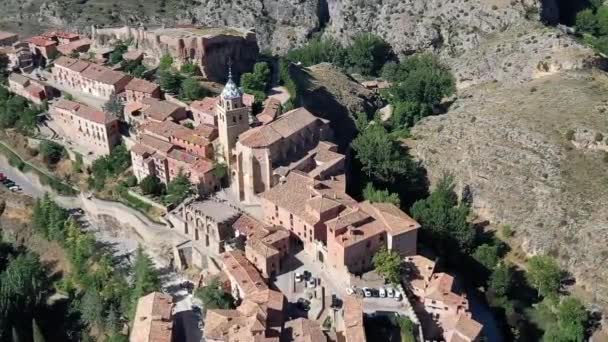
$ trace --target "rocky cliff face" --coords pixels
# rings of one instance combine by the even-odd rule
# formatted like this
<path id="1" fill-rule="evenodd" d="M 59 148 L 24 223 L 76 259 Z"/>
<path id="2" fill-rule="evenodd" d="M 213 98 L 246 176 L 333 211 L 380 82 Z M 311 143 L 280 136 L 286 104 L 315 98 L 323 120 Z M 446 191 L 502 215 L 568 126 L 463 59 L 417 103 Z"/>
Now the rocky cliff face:
<path id="1" fill-rule="evenodd" d="M 436 181 L 445 172 L 452 173 L 461 188 L 468 184 L 473 193 L 473 207 L 475 212 L 496 227 L 509 223 L 516 232 L 514 245 L 521 245 L 527 253 L 547 253 L 558 258 L 564 267 L 573 273 L 582 289 L 595 296 L 595 300 L 604 307 L 608 307 L 607 269 L 603 267 L 608 258 L 605 242 L 608 237 L 608 191 L 606 174 L 608 125 L 606 120 L 608 79 L 604 73 L 580 72 L 564 72 L 509 87 L 497 82 L 464 90 L 447 115 L 426 118 L 412 130 L 416 140 L 409 141 L 413 152 L 425 165 L 432 180 Z"/>

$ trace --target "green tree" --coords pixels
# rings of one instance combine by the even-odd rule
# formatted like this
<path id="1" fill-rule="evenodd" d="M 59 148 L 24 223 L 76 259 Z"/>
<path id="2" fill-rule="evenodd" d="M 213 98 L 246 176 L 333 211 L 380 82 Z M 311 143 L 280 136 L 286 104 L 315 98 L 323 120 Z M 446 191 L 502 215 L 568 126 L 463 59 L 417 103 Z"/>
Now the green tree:
<path id="1" fill-rule="evenodd" d="M 604 36 L 608 35 L 608 6 L 601 6 L 597 11 L 596 15 L 597 23 L 597 34 L 603 36 Z"/>
<path id="2" fill-rule="evenodd" d="M 10 62 L 10 60 L 8 56 L 4 53 L 0 53 L 0 74 L 3 74 L 7 72 L 7 68 Z"/>
<path id="3" fill-rule="evenodd" d="M 497 267 L 495 269 L 490 277 L 488 284 L 488 289 L 498 297 L 504 297 L 508 296 L 512 288 L 513 284 L 513 273 L 511 267 L 503 263 Z"/>
<path id="4" fill-rule="evenodd" d="M 454 190 L 453 178 L 449 176 L 444 176 L 428 198 L 415 202 L 411 209 L 412 215 L 422 226 L 424 232 L 435 247 L 435 250 L 443 254 L 453 255 L 459 253 L 468 253 L 473 245 L 475 236 L 475 232 L 467 219 L 469 212 L 469 207 L 461 203 L 459 205 L 457 196 Z"/>
<path id="5" fill-rule="evenodd" d="M 59 144 L 52 141 L 47 140 L 43 140 L 40 144 L 39 150 L 43 157 L 45 162 L 48 164 L 56 164 L 62 159 L 65 154 L 65 150 L 63 146 Z"/>
<path id="6" fill-rule="evenodd" d="M 169 93 L 175 94 L 179 93 L 181 88 L 182 82 L 182 76 L 169 70 L 163 70 L 160 74 L 160 85 L 163 90 Z"/>
<path id="7" fill-rule="evenodd" d="M 117 94 L 112 94 L 107 102 L 103 105 L 103 109 L 104 111 L 113 115 L 116 117 L 122 117 L 123 115 L 124 105 L 120 99 Z"/>
<path id="8" fill-rule="evenodd" d="M 197 75 L 199 72 L 199 68 L 196 64 L 188 62 L 183 64 L 180 69 L 181 73 L 192 76 L 195 75 Z"/>
<path id="9" fill-rule="evenodd" d="M 488 270 L 493 270 L 498 264 L 500 260 L 500 247 L 496 245 L 486 244 L 482 244 L 476 248 L 472 256 L 478 262 L 482 265 Z"/>
<path id="10" fill-rule="evenodd" d="M 180 203 L 184 200 L 191 194 L 192 190 L 192 185 L 187 176 L 183 174 L 181 169 L 179 173 L 173 180 L 171 180 L 167 186 L 167 193 L 165 197 L 165 202 L 173 204 L 177 204 Z"/>
<path id="11" fill-rule="evenodd" d="M 162 56 L 160 60 L 159 67 L 158 67 L 160 71 L 168 70 L 172 67 L 173 63 L 173 59 L 171 55 L 167 54 L 166 54 Z"/>
<path id="12" fill-rule="evenodd" d="M 544 256 L 540 255 L 538 256 L 534 256 L 529 259 L 527 263 L 527 277 L 529 282 L 538 292 L 542 296 L 553 296 L 557 295 L 560 288 L 560 284 L 562 276 L 562 272 L 559 266 L 555 260 L 549 256 Z"/>
<path id="13" fill-rule="evenodd" d="M 131 300 L 130 317 L 134 317 L 136 304 L 138 299 L 146 294 L 160 289 L 160 283 L 159 274 L 149 256 L 144 253 L 143 249 L 139 246 L 136 252 L 134 265 L 133 268 L 133 282 L 134 286 L 131 295 Z"/>
<path id="14" fill-rule="evenodd" d="M 75 155 L 75 159 L 73 163 L 72 164 L 72 168 L 73 172 L 78 173 L 82 172 L 83 164 L 83 159 L 81 154 L 76 152 Z"/>
<path id="15" fill-rule="evenodd" d="M 555 312 L 555 320 L 546 330 L 543 340 L 549 342 L 581 342 L 585 341 L 585 327 L 589 317 L 582 303 L 575 297 L 570 296 L 561 300 Z"/>
<path id="16" fill-rule="evenodd" d="M 231 294 L 224 291 L 218 278 L 213 278 L 207 286 L 200 287 L 195 291 L 194 296 L 200 299 L 203 303 L 203 307 L 206 309 L 231 309 L 235 307 L 235 301 Z"/>
<path id="17" fill-rule="evenodd" d="M 580 32 L 592 34 L 596 34 L 598 29 L 598 22 L 595 14 L 592 9 L 586 9 L 576 14 L 576 27 Z"/>
<path id="18" fill-rule="evenodd" d="M 286 55 L 286 59 L 295 63 L 302 63 L 302 65 L 306 67 L 324 62 L 332 63 L 340 67 L 343 67 L 345 62 L 347 53 L 343 46 L 336 40 L 331 38 L 312 38 L 306 45 L 299 48 L 290 50 Z"/>
<path id="19" fill-rule="evenodd" d="M 347 48 L 347 67 L 354 72 L 364 75 L 377 76 L 384 65 L 392 56 L 393 52 L 391 46 L 381 38 L 375 35 L 368 33 L 360 34 L 354 38 L 352 45 Z"/>
<path id="20" fill-rule="evenodd" d="M 373 263 L 375 268 L 377 272 L 381 275 L 387 280 L 393 284 L 399 284 L 401 277 L 402 263 L 401 258 L 398 253 L 387 249 L 386 247 L 382 247 L 373 257 Z"/>
<path id="21" fill-rule="evenodd" d="M 400 200 L 398 194 L 394 193 L 391 193 L 387 190 L 379 190 L 374 187 L 372 183 L 368 183 L 366 187 L 365 187 L 363 191 L 363 195 L 364 199 L 373 203 L 390 203 L 395 205 L 399 207 L 400 205 Z"/>
<path id="22" fill-rule="evenodd" d="M 415 335 L 416 337 L 416 331 L 414 323 L 407 317 L 403 316 L 399 316 L 397 319 L 397 324 L 399 325 L 401 334 L 401 342 L 415 342 L 416 340 Z"/>
<path id="23" fill-rule="evenodd" d="M 148 70 L 144 65 L 140 64 L 139 63 L 131 72 L 131 74 L 135 77 L 139 78 L 143 78 L 146 73 Z"/>
<path id="24" fill-rule="evenodd" d="M 142 180 L 139 185 L 142 191 L 145 195 L 153 195 L 157 196 L 162 194 L 163 190 L 163 186 L 159 179 L 154 176 L 150 175 L 142 179 Z"/>
<path id="25" fill-rule="evenodd" d="M 259 62 L 254 65 L 253 73 L 246 73 L 241 76 L 241 86 L 244 88 L 245 92 L 252 92 L 257 91 L 264 92 L 267 88 L 271 77 L 270 73 L 270 69 L 267 63 L 263 62 Z"/>
<path id="26" fill-rule="evenodd" d="M 413 173 L 415 166 L 413 162 L 409 159 L 400 146 L 388 133 L 385 128 L 378 124 L 370 125 L 354 139 L 351 145 L 356 153 L 356 157 L 362 165 L 362 171 L 367 175 L 368 179 L 375 180 L 386 183 L 393 183 L 401 176 L 406 176 Z"/>
<path id="27" fill-rule="evenodd" d="M 109 63 L 113 65 L 115 65 L 121 63 L 123 60 L 123 52 L 116 50 L 112 52 L 109 57 Z"/>
<path id="28" fill-rule="evenodd" d="M 36 319 L 32 319 L 32 326 L 33 342 L 45 342 L 45 340 L 44 335 L 43 335 L 41 330 L 36 321 Z"/>
<path id="29" fill-rule="evenodd" d="M 103 306 L 103 302 L 99 294 L 99 291 L 95 287 L 91 286 L 86 289 L 84 294 L 81 300 L 80 309 L 81 314 L 82 312 L 82 317 L 89 327 L 92 328 L 100 327 L 103 322 L 104 317 Z"/>
<path id="30" fill-rule="evenodd" d="M 7 266 L 4 271 L 0 274 L 0 312 L 7 312 L 15 314 L 18 312 L 31 312 L 35 306 L 42 302 L 47 293 L 48 285 L 48 279 L 44 268 L 39 261 L 38 257 L 33 254 L 20 254 L 9 261 Z"/>
<path id="31" fill-rule="evenodd" d="M 180 97 L 185 100 L 192 101 L 200 99 L 206 96 L 206 91 L 202 87 L 199 81 L 191 77 L 184 80 L 181 84 Z"/>

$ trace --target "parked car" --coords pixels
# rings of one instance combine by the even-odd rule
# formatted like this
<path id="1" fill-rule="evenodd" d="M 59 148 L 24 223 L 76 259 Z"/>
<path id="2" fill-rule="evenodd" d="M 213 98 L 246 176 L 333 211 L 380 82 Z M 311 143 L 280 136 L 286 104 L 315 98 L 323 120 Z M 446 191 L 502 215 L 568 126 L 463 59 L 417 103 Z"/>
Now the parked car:
<path id="1" fill-rule="evenodd" d="M 396 301 L 400 301 L 402 298 L 402 294 L 400 293 L 401 292 L 396 290 L 394 294 L 394 298 Z"/>
<path id="2" fill-rule="evenodd" d="M 379 296 L 382 298 L 386 297 L 386 293 L 387 295 L 385 288 L 380 288 L 379 291 Z"/>
<path id="3" fill-rule="evenodd" d="M 365 287 L 362 289 L 365 297 L 372 297 L 372 292 L 370 288 L 366 287 Z"/>
<path id="4" fill-rule="evenodd" d="M 0 173 L 0 181 L 4 181 L 2 180 L 6 179 L 6 176 L 2 173 Z"/>
<path id="5" fill-rule="evenodd" d="M 379 297 L 379 290 L 377 289 L 373 289 L 373 288 L 371 289 L 372 297 L 377 297 L 375 298 Z"/>
<path id="6" fill-rule="evenodd" d="M 296 306 L 300 309 L 305 311 L 309 311 L 310 309 L 310 302 L 307 300 L 303 298 L 299 298 L 296 303 Z"/>
<path id="7" fill-rule="evenodd" d="M 12 186 L 16 184 L 11 180 L 7 178 L 1 182 L 3 183 L 3 184 L 7 186 Z"/>
<path id="8" fill-rule="evenodd" d="M 387 291 L 387 297 L 389 298 L 393 298 L 394 294 L 394 292 L 393 288 L 388 288 Z"/>
<path id="9" fill-rule="evenodd" d="M 310 272 L 306 270 L 304 270 L 303 273 L 303 277 L 305 280 L 309 280 L 312 276 L 311 272 Z"/>
<path id="10" fill-rule="evenodd" d="M 295 281 L 299 283 L 300 282 L 302 282 L 303 278 L 302 274 L 298 273 L 295 273 Z"/>
<path id="11" fill-rule="evenodd" d="M 13 192 L 17 192 L 21 190 L 22 189 L 18 186 L 12 186 L 8 188 Z"/>
<path id="12" fill-rule="evenodd" d="M 352 295 L 356 292 L 355 291 L 353 288 L 349 287 L 346 288 L 346 292 L 348 295 Z"/>
<path id="13" fill-rule="evenodd" d="M 342 300 L 337 297 L 337 295 L 333 294 L 331 297 L 331 303 L 330 307 L 337 309 L 339 309 L 341 306 L 342 308 Z"/>
<path id="14" fill-rule="evenodd" d="M 316 286 L 316 278 L 312 277 L 308 280 L 307 279 L 306 286 L 309 288 L 315 288 Z"/>

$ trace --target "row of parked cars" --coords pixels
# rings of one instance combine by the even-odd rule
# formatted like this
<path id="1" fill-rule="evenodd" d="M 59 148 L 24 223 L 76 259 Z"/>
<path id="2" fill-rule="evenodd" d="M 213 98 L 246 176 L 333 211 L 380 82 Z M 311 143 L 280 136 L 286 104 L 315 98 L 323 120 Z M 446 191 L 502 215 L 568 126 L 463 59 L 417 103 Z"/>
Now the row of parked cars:
<path id="1" fill-rule="evenodd" d="M 7 177 L 2 173 L 0 173 L 0 180 L 4 186 L 5 186 L 10 190 L 14 192 L 18 192 L 21 191 L 21 187 Z"/>
<path id="2" fill-rule="evenodd" d="M 366 297 L 391 298 L 396 299 L 394 300 L 399 301 L 403 298 L 401 292 L 397 290 L 390 287 L 377 289 L 373 288 L 365 287 L 359 288 L 353 287 L 351 288 L 347 288 L 346 291 L 349 295 L 355 294 L 355 293 L 361 296 Z"/>
<path id="3" fill-rule="evenodd" d="M 317 279 L 314 277 L 312 275 L 309 271 L 305 270 L 301 273 L 297 272 L 295 274 L 295 280 L 297 283 L 304 282 L 306 287 L 309 288 L 315 288 L 317 284 Z"/>

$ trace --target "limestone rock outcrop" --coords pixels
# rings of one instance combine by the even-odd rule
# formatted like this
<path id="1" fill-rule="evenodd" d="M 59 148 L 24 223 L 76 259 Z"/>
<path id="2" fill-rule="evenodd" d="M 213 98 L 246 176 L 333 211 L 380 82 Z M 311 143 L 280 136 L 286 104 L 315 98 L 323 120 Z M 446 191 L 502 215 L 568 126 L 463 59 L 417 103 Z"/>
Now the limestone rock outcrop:
<path id="1" fill-rule="evenodd" d="M 608 309 L 607 269 L 603 266 L 608 260 L 608 250 L 605 245 L 608 234 L 608 193 L 606 167 L 608 161 L 605 138 L 608 134 L 608 122 L 606 121 L 608 78 L 603 72 L 562 72 L 520 84 L 506 86 L 500 82 L 472 87 L 462 92 L 447 114 L 426 118 L 411 131 L 415 139 L 407 142 L 413 154 L 423 162 L 433 183 L 446 172 L 453 174 L 460 189 L 468 185 L 473 195 L 473 210 L 482 219 L 488 220 L 494 228 L 509 224 L 516 231 L 512 246 L 521 246 L 527 254 L 547 253 L 558 258 L 561 264 L 576 277 L 578 286 L 589 294 L 590 299 Z"/>
<path id="2" fill-rule="evenodd" d="M 177 65 L 189 62 L 199 65 L 203 76 L 214 81 L 225 81 L 228 69 L 228 62 L 232 65 L 233 72 L 238 75 L 250 71 L 258 56 L 258 46 L 255 32 L 230 28 L 201 28 L 191 27 L 169 28 L 160 28 L 152 30 L 147 30 L 143 28 L 133 28 L 125 26 L 121 28 L 92 28 L 92 37 L 97 45 L 109 45 L 118 39 L 131 42 L 132 47 L 141 51 L 145 52 L 147 58 L 151 58 L 157 61 L 165 54 L 171 55 Z"/>

